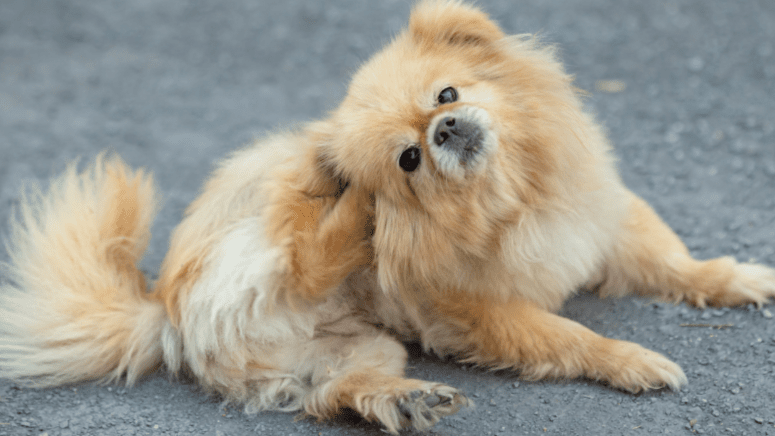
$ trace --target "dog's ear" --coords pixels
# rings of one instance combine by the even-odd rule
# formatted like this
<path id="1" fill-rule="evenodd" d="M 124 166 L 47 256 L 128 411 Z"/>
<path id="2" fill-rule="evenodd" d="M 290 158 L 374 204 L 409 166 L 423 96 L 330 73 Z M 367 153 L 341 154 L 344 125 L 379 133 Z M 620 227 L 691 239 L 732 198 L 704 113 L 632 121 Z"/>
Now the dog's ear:
<path id="1" fill-rule="evenodd" d="M 486 46 L 505 37 L 503 31 L 481 10 L 457 0 L 423 0 L 412 11 L 409 22 L 409 32 L 418 43 L 425 44 L 443 44 L 465 46 Z"/>

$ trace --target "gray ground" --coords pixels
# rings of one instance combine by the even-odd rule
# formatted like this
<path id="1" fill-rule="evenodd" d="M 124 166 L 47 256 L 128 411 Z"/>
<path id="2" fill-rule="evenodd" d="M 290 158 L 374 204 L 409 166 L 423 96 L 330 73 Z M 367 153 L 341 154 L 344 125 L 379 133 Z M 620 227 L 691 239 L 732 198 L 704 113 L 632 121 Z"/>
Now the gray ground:
<path id="1" fill-rule="evenodd" d="M 23 181 L 48 179 L 73 158 L 90 159 L 104 147 L 116 150 L 133 165 L 147 167 L 155 173 L 165 199 L 144 268 L 153 276 L 164 253 L 169 233 L 216 160 L 266 130 L 321 116 L 343 96 L 349 73 L 404 25 L 409 9 L 408 0 L 306 2 L 302 1 L 0 0 L 0 221 L 5 222 Z M 775 3 L 771 0 L 584 0 L 529 1 L 479 0 L 481 4 L 511 33 L 539 32 L 562 47 L 563 57 L 579 86 L 591 92 L 588 103 L 608 128 L 621 160 L 621 173 L 629 186 L 648 200 L 701 259 L 726 254 L 775 266 Z M 456 435 L 560 434 L 565 435 L 686 434 L 775 435 L 775 322 L 769 312 L 745 308 L 704 311 L 634 299 L 611 301 L 582 296 L 567 303 L 563 313 L 606 336 L 639 342 L 669 356 L 685 368 L 690 385 L 681 392 L 661 391 L 633 396 L 584 381 L 534 383 L 521 381 L 509 372 L 488 373 L 424 355 L 413 346 L 409 375 L 458 385 L 472 396 L 478 407 L 442 421 L 429 434 Z M 350 416 L 322 423 L 274 412 L 248 416 L 201 393 L 194 383 L 158 373 L 132 388 L 83 385 L 35 391 L 0 380 L 0 435 L 224 435 L 258 434 L 379 435 L 380 428 Z M 697 323 L 734 325 L 717 329 L 682 326 Z"/>

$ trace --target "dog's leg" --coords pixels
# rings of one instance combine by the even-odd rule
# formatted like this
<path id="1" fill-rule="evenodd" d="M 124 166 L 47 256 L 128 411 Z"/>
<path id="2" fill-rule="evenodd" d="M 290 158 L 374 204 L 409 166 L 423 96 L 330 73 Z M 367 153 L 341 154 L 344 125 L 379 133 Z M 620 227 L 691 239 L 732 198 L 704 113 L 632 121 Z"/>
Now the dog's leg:
<path id="1" fill-rule="evenodd" d="M 350 408 L 367 420 L 383 425 L 388 432 L 397 434 L 400 429 L 411 427 L 420 430 L 430 427 L 444 417 L 456 413 L 461 407 L 470 405 L 470 401 L 458 390 L 445 384 L 415 379 L 409 379 L 404 376 L 407 354 L 403 345 L 389 335 L 372 332 L 370 325 L 363 325 L 364 334 L 345 332 L 310 339 L 294 338 L 280 345 L 250 344 L 217 356 L 201 356 L 187 361 L 200 383 L 205 389 L 219 392 L 227 401 L 245 405 L 245 412 L 250 413 L 271 410 L 290 412 L 302 410 L 308 415 L 321 419 L 333 419 L 345 408 Z"/>
<path id="2" fill-rule="evenodd" d="M 604 268 L 600 292 L 601 296 L 620 295 L 633 291 L 643 295 L 654 296 L 673 301 L 686 301 L 699 307 L 704 307 L 709 304 L 715 306 L 732 306 L 750 303 L 761 305 L 775 294 L 775 270 L 762 265 L 736 262 L 731 256 L 702 261 L 694 260 L 685 246 L 675 234 L 643 200 L 631 193 L 629 213 L 620 237 Z"/>
<path id="3" fill-rule="evenodd" d="M 427 327 L 423 339 L 425 346 L 441 354 L 456 354 L 462 356 L 463 361 L 497 369 L 510 368 L 521 370 L 521 375 L 528 379 L 585 377 L 606 382 L 614 387 L 633 392 L 668 386 L 676 390 L 686 383 L 686 378 L 680 367 L 663 356 L 633 343 L 605 338 L 575 322 L 543 310 L 528 301 L 514 300 L 503 302 L 470 294 L 453 294 L 434 302 L 438 324 Z"/>
<path id="4" fill-rule="evenodd" d="M 404 346 L 395 339 L 367 325 L 346 317 L 334 331 L 317 331 L 314 338 L 295 337 L 281 344 L 245 343 L 217 356 L 201 356 L 189 361 L 191 369 L 205 388 L 219 392 L 228 401 L 246 405 L 245 412 L 254 413 L 265 410 L 274 410 L 290 412 L 300 410 L 320 419 L 332 419 L 344 408 L 352 409 L 368 420 L 379 422 L 391 433 L 397 433 L 399 429 L 410 426 L 419 429 L 430 427 L 443 417 L 455 413 L 470 401 L 456 389 L 446 385 L 403 377 L 407 354 Z"/>
<path id="5" fill-rule="evenodd" d="M 294 305 L 299 299 L 303 304 L 311 302 L 319 302 L 326 298 L 328 291 L 335 288 L 357 267 L 370 264 L 373 256 L 369 239 L 371 232 L 371 214 L 369 210 L 371 200 L 368 194 L 349 186 L 340 198 L 330 197 L 308 197 L 301 193 L 290 195 L 286 202 L 281 202 L 272 215 L 272 222 L 269 233 L 282 244 L 281 237 L 288 237 L 291 262 L 286 287 L 286 295 Z"/>
<path id="6" fill-rule="evenodd" d="M 396 434 L 399 429 L 410 426 L 420 430 L 430 427 L 443 417 L 457 412 L 461 407 L 469 404 L 469 400 L 456 389 L 442 384 L 407 378 L 403 375 L 407 356 L 404 346 L 390 336 L 375 332 L 354 336 L 331 336 L 315 340 L 314 355 L 310 355 L 308 362 L 316 362 L 311 377 L 313 389 L 304 401 L 304 409 L 308 414 L 322 419 L 333 417 L 343 408 L 351 408 L 368 420 L 380 422 L 390 432 Z M 369 331 L 371 327 L 364 325 L 362 330 Z"/>

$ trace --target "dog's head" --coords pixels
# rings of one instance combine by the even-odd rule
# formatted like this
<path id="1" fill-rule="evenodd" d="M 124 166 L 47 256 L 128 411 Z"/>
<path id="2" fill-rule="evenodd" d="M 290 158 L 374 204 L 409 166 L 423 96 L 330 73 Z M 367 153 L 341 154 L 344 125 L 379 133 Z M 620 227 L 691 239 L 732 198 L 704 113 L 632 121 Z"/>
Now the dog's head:
<path id="1" fill-rule="evenodd" d="M 422 1 L 412 12 L 408 27 L 355 73 L 346 98 L 329 119 L 313 127 L 320 133 L 322 156 L 356 187 L 374 192 L 376 200 L 376 229 L 374 244 L 383 286 L 392 287 L 404 277 L 422 278 L 434 281 L 443 276 L 461 282 L 466 274 L 478 274 L 472 265 L 498 254 L 504 229 L 518 221 L 526 208 L 541 207 L 562 189 L 561 173 L 573 167 L 574 155 L 582 152 L 583 114 L 571 83 L 549 47 L 542 47 L 530 36 L 508 36 L 480 10 L 456 1 Z"/>

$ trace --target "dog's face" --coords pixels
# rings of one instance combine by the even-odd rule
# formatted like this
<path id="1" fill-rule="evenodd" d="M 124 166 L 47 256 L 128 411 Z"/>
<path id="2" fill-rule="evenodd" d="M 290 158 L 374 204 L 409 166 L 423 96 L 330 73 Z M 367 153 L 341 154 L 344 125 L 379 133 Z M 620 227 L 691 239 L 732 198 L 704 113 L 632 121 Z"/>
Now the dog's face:
<path id="1" fill-rule="evenodd" d="M 517 221 L 525 207 L 538 207 L 558 190 L 557 174 L 563 161 L 557 140 L 575 135 L 562 129 L 562 118 L 575 116 L 579 109 L 570 81 L 554 58 L 551 49 L 539 48 L 530 37 L 508 37 L 483 12 L 456 2 L 426 1 L 414 8 L 408 28 L 369 61 L 354 76 L 346 98 L 330 119 L 318 125 L 322 135 L 322 154 L 353 186 L 375 192 L 376 209 L 374 245 L 383 286 L 394 287 L 402 278 L 437 281 L 442 276 L 459 282 L 477 271 L 475 265 L 498 254 L 503 228 Z"/>

